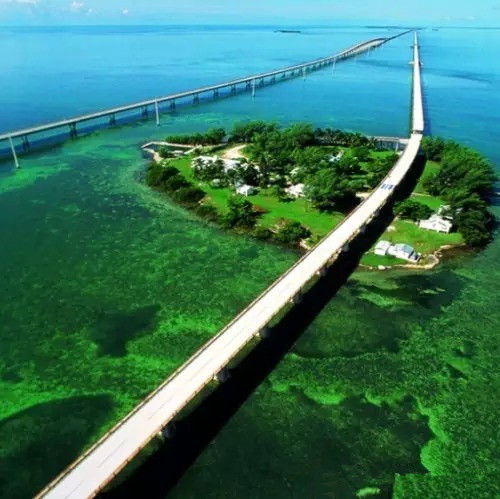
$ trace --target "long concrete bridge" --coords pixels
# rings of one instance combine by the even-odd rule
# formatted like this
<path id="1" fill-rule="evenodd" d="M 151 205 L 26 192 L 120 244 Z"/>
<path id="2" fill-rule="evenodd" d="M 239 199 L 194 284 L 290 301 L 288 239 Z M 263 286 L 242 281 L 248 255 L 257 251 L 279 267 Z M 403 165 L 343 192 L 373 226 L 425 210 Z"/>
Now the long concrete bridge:
<path id="1" fill-rule="evenodd" d="M 413 53 L 413 91 L 412 130 L 405 149 L 396 164 L 375 190 L 314 248 L 306 254 L 250 304 L 220 332 L 203 346 L 183 365 L 83 455 L 43 490 L 37 497 L 52 498 L 83 498 L 96 496 L 160 431 L 165 429 L 184 408 L 215 378 L 219 378 L 232 359 L 254 338 L 262 335 L 273 318 L 290 303 L 296 303 L 310 281 L 324 272 L 349 245 L 390 200 L 394 192 L 410 170 L 419 151 L 424 127 L 418 40 L 416 32 Z"/>
<path id="2" fill-rule="evenodd" d="M 167 102 L 168 110 L 175 110 L 178 101 L 189 99 L 194 103 L 198 103 L 202 95 L 212 94 L 214 98 L 218 97 L 221 90 L 229 90 L 229 95 L 235 95 L 238 89 L 251 90 L 254 96 L 258 87 L 289 78 L 302 76 L 306 77 L 307 73 L 318 70 L 346 59 L 368 51 L 407 33 L 405 32 L 392 37 L 372 39 L 355 45 L 334 55 L 299 64 L 224 82 L 219 84 L 211 85 L 130 104 L 99 111 L 28 128 L 0 134 L 0 142 L 8 142 L 15 165 L 19 169 L 19 164 L 15 140 L 20 138 L 22 150 L 27 151 L 30 146 L 30 136 L 54 130 L 68 128 L 70 138 L 78 135 L 77 125 L 105 118 L 109 118 L 109 124 L 114 126 L 117 122 L 117 115 L 123 115 L 130 112 L 140 110 L 143 117 L 148 117 L 152 111 L 159 126 L 160 122 L 160 105 Z"/>

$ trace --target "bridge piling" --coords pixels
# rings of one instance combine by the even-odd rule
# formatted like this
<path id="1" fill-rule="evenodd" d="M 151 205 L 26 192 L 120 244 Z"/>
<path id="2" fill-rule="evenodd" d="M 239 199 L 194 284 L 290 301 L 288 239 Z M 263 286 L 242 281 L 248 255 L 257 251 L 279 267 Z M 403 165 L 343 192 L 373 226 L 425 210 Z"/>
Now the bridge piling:
<path id="1" fill-rule="evenodd" d="M 148 117 L 148 110 L 147 106 L 143 106 L 141 109 L 141 113 L 142 117 Z"/>
<path id="2" fill-rule="evenodd" d="M 25 135 L 22 137 L 23 145 L 23 149 L 26 153 L 29 150 L 30 146 L 29 140 L 27 135 Z"/>
<path id="3" fill-rule="evenodd" d="M 69 126 L 70 131 L 69 134 L 71 138 L 76 138 L 78 134 L 76 126 L 76 123 L 70 123 Z"/>
<path id="4" fill-rule="evenodd" d="M 155 99 L 155 107 L 156 125 L 159 126 L 160 126 L 160 117 L 159 112 L 158 99 Z"/>
<path id="5" fill-rule="evenodd" d="M 199 94 L 194 94 L 193 97 L 193 104 L 199 104 Z"/>
<path id="6" fill-rule="evenodd" d="M 229 380 L 231 376 L 228 368 L 224 368 L 220 371 L 214 377 L 214 381 L 216 381 L 220 383 L 223 383 Z"/>
<path id="7" fill-rule="evenodd" d="M 116 124 L 116 116 L 115 114 L 111 114 L 109 120 L 109 125 L 111 126 L 115 126 Z"/>
<path id="8" fill-rule="evenodd" d="M 253 79 L 251 84 L 252 88 L 252 97 L 255 98 L 256 92 L 256 83 L 255 79 Z"/>
<path id="9" fill-rule="evenodd" d="M 16 152 L 15 147 L 13 142 L 12 137 L 9 137 L 9 141 L 12 154 L 16 169 L 19 169 L 20 167 L 20 166 Z"/>
<path id="10" fill-rule="evenodd" d="M 177 431 L 177 427 L 174 421 L 166 426 L 160 431 L 158 436 L 164 440 L 168 440 L 172 439 L 175 435 Z"/>
<path id="11" fill-rule="evenodd" d="M 262 339 L 266 339 L 270 337 L 271 333 L 271 328 L 270 328 L 267 326 L 265 326 L 259 331 L 258 336 Z"/>
<path id="12" fill-rule="evenodd" d="M 327 266 L 323 266 L 317 273 L 318 277 L 323 278 L 321 277 L 325 277 L 328 272 L 328 268 Z"/>
<path id="13" fill-rule="evenodd" d="M 175 110 L 176 106 L 175 99 L 173 99 L 169 101 L 169 106 L 170 110 Z"/>

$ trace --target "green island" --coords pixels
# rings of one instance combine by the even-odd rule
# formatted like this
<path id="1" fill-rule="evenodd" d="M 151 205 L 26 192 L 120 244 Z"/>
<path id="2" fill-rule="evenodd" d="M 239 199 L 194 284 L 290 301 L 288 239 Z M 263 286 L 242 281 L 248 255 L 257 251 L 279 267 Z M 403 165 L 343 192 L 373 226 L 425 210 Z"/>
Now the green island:
<path id="1" fill-rule="evenodd" d="M 329 129 L 314 129 L 311 124 L 298 123 L 282 129 L 275 123 L 255 121 L 235 125 L 229 134 L 222 128 L 213 128 L 204 133 L 168 136 L 157 150 L 147 149 L 155 158 L 147 169 L 146 180 L 148 185 L 166 194 L 207 221 L 257 238 L 304 249 L 313 247 L 380 183 L 400 156 L 393 150 L 385 148 L 374 139 L 361 134 Z M 394 219 L 377 243 L 362 257 L 361 264 L 366 267 L 383 269 L 393 266 L 405 266 L 411 268 L 431 268 L 438 264 L 441 251 L 459 246 L 482 247 L 490 240 L 493 218 L 487 207 L 495 178 L 492 165 L 478 153 L 454 142 L 426 136 L 423 141 L 422 151 L 426 159 L 424 170 L 411 196 L 393 206 Z"/>

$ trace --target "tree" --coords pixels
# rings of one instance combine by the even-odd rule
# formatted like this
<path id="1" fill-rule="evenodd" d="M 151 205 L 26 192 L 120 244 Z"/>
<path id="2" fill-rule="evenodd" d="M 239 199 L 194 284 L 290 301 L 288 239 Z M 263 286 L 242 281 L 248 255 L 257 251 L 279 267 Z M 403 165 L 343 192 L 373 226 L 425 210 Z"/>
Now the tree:
<path id="1" fill-rule="evenodd" d="M 302 240 L 308 238 L 311 234 L 310 230 L 305 227 L 296 221 L 288 220 L 283 220 L 274 235 L 274 239 L 280 242 L 285 244 L 296 245 Z"/>
<path id="2" fill-rule="evenodd" d="M 277 125 L 274 123 L 270 123 L 263 121 L 254 121 L 247 123 L 241 123 L 235 124 L 233 128 L 229 137 L 229 142 L 244 142 L 248 143 L 253 141 L 254 135 L 259 134 L 266 133 L 274 131 L 278 129 Z"/>
<path id="3" fill-rule="evenodd" d="M 196 204 L 203 199 L 206 195 L 204 191 L 199 188 L 192 185 L 188 185 L 179 189 L 175 191 L 174 197 L 178 202 L 192 205 Z"/>
<path id="4" fill-rule="evenodd" d="M 311 201 L 315 207 L 321 210 L 328 211 L 345 208 L 354 205 L 356 201 L 356 192 L 350 180 L 344 176 L 340 175 L 332 168 L 322 169 L 307 179 L 305 189 L 306 195 Z"/>
<path id="5" fill-rule="evenodd" d="M 177 174 L 170 177 L 165 181 L 161 185 L 163 189 L 167 191 L 172 192 L 176 191 L 184 187 L 188 187 L 190 184 L 181 174 Z"/>
<path id="6" fill-rule="evenodd" d="M 229 210 L 225 218 L 226 224 L 230 227 L 234 227 L 251 228 L 255 225 L 258 214 L 254 210 L 252 204 L 242 196 L 238 195 L 233 195 L 228 200 L 227 205 Z"/>
<path id="7" fill-rule="evenodd" d="M 382 157 L 378 157 L 376 160 L 369 164 L 366 168 L 368 172 L 366 176 L 366 181 L 367 185 L 371 188 L 375 188 L 382 180 L 387 174 L 394 165 L 398 158 L 397 154 L 392 154 L 387 156 Z"/>
<path id="8" fill-rule="evenodd" d="M 259 181 L 260 175 L 258 170 L 254 166 L 246 164 L 240 164 L 233 169 L 234 177 L 234 182 L 254 186 L 259 186 Z"/>
<path id="9" fill-rule="evenodd" d="M 433 210 L 426 205 L 417 202 L 409 199 L 403 201 L 396 204 L 394 208 L 394 214 L 404 219 L 408 219 L 416 221 L 429 218 L 432 214 Z"/>
<path id="10" fill-rule="evenodd" d="M 438 137 L 424 137 L 422 141 L 421 147 L 424 154 L 427 159 L 430 160 L 440 162 L 445 148 L 445 142 L 442 138 Z"/>
<path id="11" fill-rule="evenodd" d="M 171 177 L 179 174 L 179 170 L 171 166 L 167 166 L 163 163 L 158 163 L 154 162 L 149 165 L 147 170 L 146 179 L 147 184 L 154 187 L 158 187 Z"/>

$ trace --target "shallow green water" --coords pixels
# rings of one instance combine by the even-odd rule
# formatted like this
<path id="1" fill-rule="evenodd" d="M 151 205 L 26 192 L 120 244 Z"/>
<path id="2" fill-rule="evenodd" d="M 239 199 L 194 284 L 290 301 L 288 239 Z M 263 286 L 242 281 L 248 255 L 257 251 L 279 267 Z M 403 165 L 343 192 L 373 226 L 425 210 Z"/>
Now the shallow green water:
<path id="1" fill-rule="evenodd" d="M 2 306 L 0 380 L 1 420 L 0 489 L 5 497 L 33 492 L 74 458 L 87 444 L 140 400 L 296 259 L 295 253 L 225 233 L 203 223 L 146 188 L 135 179 L 145 164 L 132 137 L 146 133 L 139 125 L 120 132 L 105 133 L 63 145 L 60 149 L 27 158 L 16 182 L 6 182 L 0 198 L 0 210 L 5 238 L 0 249 Z M 9 480 L 12 470 L 26 474 L 26 480 Z"/>

